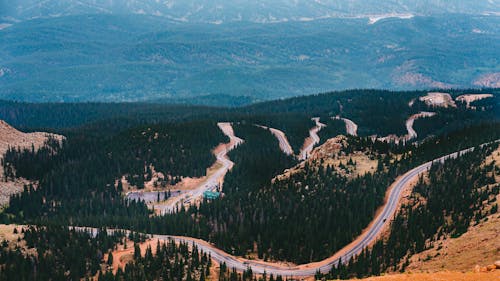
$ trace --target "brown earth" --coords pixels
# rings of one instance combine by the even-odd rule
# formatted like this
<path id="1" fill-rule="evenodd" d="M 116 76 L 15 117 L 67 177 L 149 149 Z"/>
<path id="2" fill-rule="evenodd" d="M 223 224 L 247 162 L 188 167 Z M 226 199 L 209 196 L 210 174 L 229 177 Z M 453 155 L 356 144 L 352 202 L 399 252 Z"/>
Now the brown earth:
<path id="1" fill-rule="evenodd" d="M 341 175 L 351 178 L 356 178 L 357 176 L 361 176 L 367 173 L 375 171 L 378 163 L 377 160 L 366 151 L 356 151 L 348 155 L 347 155 L 340 150 L 347 146 L 347 138 L 344 136 L 338 136 L 327 140 L 324 144 L 323 144 L 312 151 L 310 157 L 306 160 L 289 169 L 274 179 L 282 180 L 289 177 L 303 169 L 306 163 L 312 167 L 318 166 L 321 161 L 323 161 L 323 167 L 327 167 L 329 165 Z M 348 165 L 349 160 L 352 160 L 353 164 Z M 339 167 L 342 162 L 343 168 Z"/>
<path id="2" fill-rule="evenodd" d="M 20 225 L 10 224 L 8 225 L 4 224 L 0 224 L 0 242 L 6 241 L 8 244 L 8 248 L 12 250 L 19 249 L 23 254 L 33 256 L 37 255 L 36 249 L 32 248 L 28 248 L 24 239 L 23 238 L 22 229 L 26 227 L 25 225 Z M 14 233 L 14 230 L 17 230 L 17 233 Z"/>
<path id="3" fill-rule="evenodd" d="M 4 241 L 5 240 L 9 242 L 17 242 L 18 238 L 22 238 L 21 231 L 21 230 L 23 226 L 19 225 L 9 224 L 11 225 L 0 224 L 0 241 Z M 14 233 L 14 229 L 17 229 L 17 234 Z"/>
<path id="4" fill-rule="evenodd" d="M 435 242 L 433 248 L 412 256 L 407 271 L 418 272 L 436 272 L 444 270 L 450 270 L 464 272 L 468 272 L 474 269 L 477 264 L 483 265 L 488 264 L 493 264 L 496 260 L 500 259 L 500 215 L 496 214 L 488 217 L 488 220 L 470 228 L 465 234 L 455 239 L 449 238 Z"/>
<path id="5" fill-rule="evenodd" d="M 487 98 L 493 97 L 493 95 L 491 94 L 469 94 L 465 95 L 457 96 L 456 101 L 466 102 L 466 107 L 471 109 L 475 109 L 475 107 L 471 107 L 470 104 L 471 103 L 475 101 L 481 100 Z"/>
<path id="6" fill-rule="evenodd" d="M 9 147 L 31 148 L 32 146 L 36 149 L 41 147 L 49 137 L 62 141 L 65 137 L 59 135 L 41 132 L 27 133 L 19 131 L 8 124 L 4 121 L 0 119 L 0 159 L 1 159 Z M 21 178 L 15 179 L 14 181 L 10 180 L 6 181 L 3 174 L 3 168 L 0 168 L 0 206 L 5 206 L 9 201 L 11 195 L 21 192 L 23 189 L 24 185 L 28 184 L 31 182 Z M 32 183 L 36 186 L 35 182 Z"/>
<path id="7" fill-rule="evenodd" d="M 456 105 L 452 98 L 450 94 L 446 93 L 438 92 L 429 92 L 426 96 L 420 97 L 419 100 L 424 102 L 428 105 L 431 106 L 448 108 L 449 107 L 456 107 Z"/>
<path id="8" fill-rule="evenodd" d="M 116 250 L 112 251 L 113 259 L 112 271 L 115 275 L 120 267 L 123 271 L 127 263 L 133 261 L 134 249 L 134 245 L 133 241 L 127 240 L 126 245 L 118 245 Z M 155 238 L 146 240 L 145 242 L 139 244 L 141 251 L 141 255 L 144 256 L 148 247 L 151 247 L 152 254 L 156 256 L 156 250 L 159 239 Z M 212 266 L 210 269 L 210 275 L 207 280 L 218 280 L 219 272 L 220 265 L 212 258 Z M 108 254 L 105 254 L 104 258 L 104 262 L 106 265 L 108 258 Z M 165 241 L 160 241 L 160 245 L 164 245 Z M 191 247 L 191 245 L 188 246 Z"/>
<path id="9" fill-rule="evenodd" d="M 123 271 L 126 264 L 133 260 L 134 249 L 134 245 L 133 241 L 127 240 L 125 249 L 125 245 L 118 245 L 118 248 L 112 252 L 113 258 L 113 263 L 112 268 L 114 275 L 120 267 Z M 138 244 L 141 250 L 141 254 L 144 255 L 148 246 L 150 246 L 153 254 L 156 254 L 156 246 L 158 242 L 158 239 L 150 239 L 145 242 Z M 108 254 L 106 254 L 103 261 L 107 262 Z"/>

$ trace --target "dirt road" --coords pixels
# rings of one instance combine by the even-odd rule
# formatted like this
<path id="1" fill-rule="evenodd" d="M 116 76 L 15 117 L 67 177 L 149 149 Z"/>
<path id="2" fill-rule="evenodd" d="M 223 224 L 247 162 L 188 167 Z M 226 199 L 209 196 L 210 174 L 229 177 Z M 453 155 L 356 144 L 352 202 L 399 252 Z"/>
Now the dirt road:
<path id="1" fill-rule="evenodd" d="M 357 133 L 358 125 L 351 120 L 346 118 L 343 118 L 339 116 L 335 116 L 337 117 L 332 117 L 332 119 L 345 121 L 344 122 L 346 126 L 346 134 L 348 135 L 357 136 Z"/>
<path id="2" fill-rule="evenodd" d="M 416 138 L 418 137 L 417 132 L 413 129 L 414 121 L 417 119 L 422 118 L 426 118 L 431 117 L 436 115 L 436 113 L 434 112 L 421 112 L 417 114 L 415 114 L 413 115 L 408 118 L 406 122 L 407 135 L 404 137 L 406 141 L 409 140 Z"/>
<path id="3" fill-rule="evenodd" d="M 292 148 L 285 134 L 280 130 L 260 125 L 255 125 L 257 126 L 264 129 L 269 130 L 276 137 L 279 142 L 279 146 L 282 151 L 286 154 L 289 155 L 293 155 L 294 153 Z"/>
<path id="4" fill-rule="evenodd" d="M 326 125 L 320 122 L 320 118 L 319 117 L 315 117 L 311 119 L 311 120 L 315 121 L 316 125 L 309 132 L 310 136 L 306 139 L 300 152 L 298 156 L 299 160 L 304 160 L 308 158 L 314 147 L 320 140 L 318 133 L 322 128 L 326 126 Z"/>
<path id="5" fill-rule="evenodd" d="M 400 136 L 394 135 L 390 135 L 383 137 L 379 137 L 373 136 L 373 138 L 375 138 L 380 141 L 385 142 L 393 142 L 397 143 L 410 141 L 411 140 L 417 138 L 418 134 L 417 133 L 414 129 L 413 127 L 415 120 L 419 119 L 420 118 L 426 118 L 431 117 L 436 115 L 436 113 L 434 112 L 420 112 L 411 116 L 407 119 L 405 124 L 407 132 L 407 134 L 405 135 Z"/>
<path id="6" fill-rule="evenodd" d="M 205 191 L 211 191 L 215 190 L 221 185 L 225 175 L 232 168 L 234 164 L 227 156 L 227 153 L 243 142 L 242 139 L 235 136 L 231 123 L 223 122 L 217 124 L 224 134 L 230 138 L 229 143 L 220 145 L 214 151 L 217 161 L 220 165 L 217 166 L 220 167 L 203 182 L 195 188 L 184 192 L 175 197 L 169 199 L 166 204 L 161 204 L 154 207 L 162 214 L 175 212 L 177 209 L 187 205 L 193 204 L 196 200 L 200 199 Z"/>

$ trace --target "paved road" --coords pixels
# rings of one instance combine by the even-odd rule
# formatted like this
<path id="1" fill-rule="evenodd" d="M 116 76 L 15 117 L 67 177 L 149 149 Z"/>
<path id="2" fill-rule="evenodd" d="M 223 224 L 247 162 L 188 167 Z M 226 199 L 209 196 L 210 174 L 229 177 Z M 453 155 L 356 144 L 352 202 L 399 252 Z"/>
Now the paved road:
<path id="1" fill-rule="evenodd" d="M 261 128 L 270 130 L 271 133 L 278 139 L 280 148 L 285 154 L 289 155 L 293 155 L 294 153 L 292 148 L 285 134 L 280 130 L 260 125 L 256 125 L 256 126 Z"/>
<path id="2" fill-rule="evenodd" d="M 289 277 L 302 277 L 314 275 L 318 270 L 324 273 L 329 271 L 333 265 L 338 264 L 340 258 L 345 262 L 359 253 L 378 238 L 382 231 L 390 222 L 394 215 L 401 197 L 402 191 L 422 174 L 429 169 L 434 162 L 444 162 L 445 159 L 451 158 L 455 158 L 459 155 L 474 149 L 470 148 L 447 155 L 428 162 L 414 168 L 398 178 L 391 186 L 387 201 L 382 208 L 384 208 L 371 223 L 361 236 L 331 257 L 322 261 L 313 263 L 294 266 L 292 267 L 268 264 L 236 257 L 226 253 L 216 248 L 212 245 L 202 240 L 187 237 L 183 237 L 163 235 L 155 235 L 153 236 L 162 239 L 171 239 L 195 244 L 202 250 L 211 254 L 213 258 L 219 262 L 225 262 L 229 268 L 235 268 L 241 272 L 251 266 L 253 272 L 260 274 L 264 273 L 284 276 Z"/>
<path id="3" fill-rule="evenodd" d="M 310 136 L 308 137 L 304 143 L 304 147 L 301 150 L 299 154 L 299 160 L 304 160 L 308 158 L 313 149 L 316 144 L 320 142 L 320 139 L 317 133 L 324 127 L 326 126 L 326 125 L 320 122 L 320 118 L 319 117 L 315 117 L 311 119 L 311 120 L 315 121 L 316 125 L 309 132 Z"/>
<path id="4" fill-rule="evenodd" d="M 339 116 L 335 116 L 337 117 L 332 117 L 332 119 L 345 121 L 344 122 L 346 126 L 346 134 L 348 135 L 357 136 L 357 133 L 358 125 L 351 120 L 346 118 L 343 118 Z"/>
<path id="5" fill-rule="evenodd" d="M 279 275 L 286 277 L 303 277 L 312 276 L 318 271 L 325 273 L 329 271 L 333 265 L 337 265 L 341 257 L 343 262 L 347 262 L 351 257 L 356 255 L 378 238 L 384 228 L 389 224 L 395 213 L 401 198 L 402 191 L 407 187 L 423 173 L 429 169 L 434 162 L 443 162 L 449 158 L 455 158 L 464 153 L 472 151 L 474 148 L 468 148 L 433 160 L 414 168 L 398 178 L 391 186 L 388 192 L 387 202 L 382 206 L 382 210 L 359 237 L 354 241 L 329 258 L 318 262 L 294 266 L 268 264 L 236 257 L 224 252 L 205 241 L 195 238 L 165 235 L 153 235 L 153 237 L 165 240 L 172 239 L 179 242 L 184 242 L 197 245 L 203 251 L 211 254 L 212 258 L 220 263 L 224 262 L 230 268 L 234 268 L 239 271 L 247 270 L 250 267 L 254 273 L 261 274 L 265 272 L 268 274 Z M 96 229 L 90 228 L 79 228 L 95 234 Z M 494 141 L 499 142 L 500 140 Z"/>
<path id="6" fill-rule="evenodd" d="M 179 196 L 169 199 L 168 205 L 160 205 L 154 207 L 160 210 L 160 213 L 172 213 L 182 206 L 192 204 L 198 199 L 202 197 L 205 191 L 216 190 L 219 186 L 227 172 L 233 167 L 234 163 L 227 157 L 227 153 L 243 142 L 242 138 L 235 137 L 233 129 L 230 123 L 222 122 L 217 124 L 224 134 L 230 138 L 230 142 L 224 145 L 222 149 L 216 154 L 217 162 L 221 164 L 221 167 L 207 178 L 200 186 L 192 190 L 185 191 Z"/>

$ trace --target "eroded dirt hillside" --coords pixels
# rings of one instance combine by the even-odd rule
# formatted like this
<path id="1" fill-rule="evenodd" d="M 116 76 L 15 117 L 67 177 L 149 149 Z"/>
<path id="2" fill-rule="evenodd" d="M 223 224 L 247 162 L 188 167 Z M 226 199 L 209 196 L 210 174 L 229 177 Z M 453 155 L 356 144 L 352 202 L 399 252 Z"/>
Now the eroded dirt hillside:
<path id="1" fill-rule="evenodd" d="M 51 137 L 61 142 L 64 137 L 60 135 L 42 132 L 24 133 L 14 128 L 1 119 L 0 121 L 0 161 L 9 147 L 31 148 L 32 146 L 36 149 L 42 146 L 47 139 Z M 0 206 L 3 206 L 8 203 L 10 196 L 23 190 L 23 186 L 29 182 L 27 180 L 20 178 L 13 181 L 4 179 L 3 169 L 0 168 Z"/>

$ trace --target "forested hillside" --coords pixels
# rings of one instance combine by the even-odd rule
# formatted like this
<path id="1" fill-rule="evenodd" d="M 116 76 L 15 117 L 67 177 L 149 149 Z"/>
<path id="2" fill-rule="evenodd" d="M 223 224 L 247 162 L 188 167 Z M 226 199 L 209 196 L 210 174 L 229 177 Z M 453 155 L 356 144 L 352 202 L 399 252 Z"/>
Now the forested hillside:
<path id="1" fill-rule="evenodd" d="M 11 148 L 3 157 L 2 165 L 8 181 L 21 176 L 39 184 L 25 187 L 24 192 L 12 197 L 9 204 L 0 215 L 1 222 L 6 223 L 66 226 L 73 225 L 120 228 L 149 233 L 180 235 L 200 238 L 231 254 L 266 261 L 289 261 L 295 263 L 305 263 L 324 259 L 354 240 L 370 222 L 381 205 L 387 188 L 398 176 L 425 162 L 461 149 L 500 139 L 497 91 L 493 97 L 466 104 L 457 102 L 456 107 L 436 107 L 419 100 L 428 92 L 401 92 L 354 90 L 270 102 L 237 108 L 221 108 L 136 104 L 70 104 L 77 114 L 59 104 L 2 103 L 0 116 L 10 118 L 20 127 L 30 129 L 46 127 L 67 137 L 60 146 L 50 139 L 41 150 Z M 475 186 L 489 181 L 481 167 L 472 169 L 486 152 L 478 149 L 472 156 L 464 157 L 460 165 L 451 160 L 442 168 L 434 167 L 432 182 L 423 180 L 416 189 L 428 203 L 414 208 L 405 208 L 393 225 L 405 229 L 408 214 L 420 220 L 411 223 L 416 225 L 430 218 L 435 222 L 417 237 L 413 227 L 392 238 L 391 253 L 386 246 L 389 240 L 385 240 L 347 267 L 332 271 L 327 277 L 363 276 L 401 268 L 408 253 L 425 250 L 427 244 L 420 244 L 436 232 L 449 235 L 461 234 L 467 226 L 466 218 L 479 218 L 486 214 L 468 213 L 458 205 L 462 198 L 479 209 L 476 196 L 487 196 L 481 193 L 467 195 L 468 190 L 452 195 L 446 185 Z M 213 150 L 218 144 L 230 142 L 216 122 L 230 122 L 236 136 L 244 140 L 227 154 L 235 166 L 225 175 L 219 198 L 209 198 L 172 214 L 153 212 L 144 202 L 127 200 L 118 179 L 123 177 L 140 190 L 151 178 L 154 171 L 163 173 L 168 180 L 157 188 L 166 192 L 183 177 L 201 177 L 216 160 Z M 276 136 L 256 125 L 269 126 L 283 131 L 297 153 L 314 122 L 311 117 L 319 117 L 327 126 L 319 132 L 320 143 L 333 144 L 326 140 L 346 132 L 345 122 L 331 118 L 338 115 L 353 120 L 359 127 L 359 136 L 344 137 L 348 145 L 335 151 L 326 151 L 323 156 L 327 161 L 341 156 L 346 160 L 334 165 L 326 165 L 320 158 L 300 163 L 296 158 L 282 153 Z M 115 276 L 104 272 L 100 278 L 107 281 L 116 278 L 155 278 L 159 276 L 182 276 L 200 280 L 208 264 L 200 261 L 198 269 L 183 272 L 161 271 L 159 257 L 149 255 L 132 260 L 130 266 Z M 385 143 L 370 135 L 406 134 L 406 118 L 421 111 L 436 111 L 435 117 L 415 121 L 415 129 L 419 135 L 417 142 Z M 461 214 L 456 217 L 438 217 L 430 206 L 441 206 L 444 199 L 432 192 L 433 188 L 440 188 L 442 194 L 454 199 L 457 205 L 445 205 L 450 214 Z M 364 153 L 367 159 L 374 162 L 373 168 L 358 174 L 351 174 L 357 163 L 350 158 L 358 152 Z M 241 276 L 222 266 L 222 280 L 248 279 L 253 274 L 248 272 Z M 452 172 L 466 170 L 465 175 L 450 183 Z M 452 218 L 455 224 L 441 229 L 444 220 Z M 69 270 L 81 276 L 95 270 Z M 368 257 L 377 264 L 365 271 Z M 467 91 L 451 91 L 452 100 Z M 8 252 L 7 256 L 22 262 L 19 255 Z M 414 241 L 411 248 L 401 244 L 403 240 Z M 183 263 L 190 263 L 192 258 L 184 257 Z M 151 275 L 142 274 L 145 266 Z M 59 122 L 58 115 L 68 118 Z"/>
<path id="2" fill-rule="evenodd" d="M 320 138 L 320 144 L 324 143 L 327 140 L 336 136 L 341 135 L 346 135 L 346 126 L 344 121 L 338 119 L 334 119 L 330 116 L 323 116 L 320 121 L 326 125 L 326 127 L 322 128 L 318 134 Z"/>
<path id="3" fill-rule="evenodd" d="M 402 206 L 391 225 L 391 231 L 389 235 L 375 243 L 373 248 L 365 251 L 355 259 L 349 261 L 347 266 L 342 265 L 332 269 L 328 275 L 318 275 L 317 278 L 347 278 L 377 275 L 387 271 L 404 271 L 412 254 L 418 253 L 435 246 L 433 242 L 444 237 L 457 237 L 465 233 L 470 225 L 481 221 L 484 217 L 497 212 L 499 205 L 489 205 L 499 193 L 499 188 L 495 181 L 498 171 L 494 167 L 481 165 L 485 158 L 497 148 L 498 144 L 478 148 L 457 159 L 450 159 L 442 163 L 434 164 L 425 178 L 422 176 L 414 188 L 411 196 L 406 204 Z"/>
<path id="4" fill-rule="evenodd" d="M 297 155 L 303 145 L 304 141 L 309 135 L 309 130 L 316 125 L 306 113 L 276 114 L 272 113 L 270 114 L 256 115 L 249 113 L 241 117 L 246 124 L 255 124 L 278 129 L 284 132 L 293 150 Z"/>
<path id="5" fill-rule="evenodd" d="M 109 236 L 105 230 L 101 231 L 94 237 L 89 233 L 72 230 L 64 226 L 49 226 L 35 227 L 18 227 L 14 231 L 22 234 L 16 246 L 10 245 L 7 241 L 3 241 L 0 250 L 0 280 L 8 281 L 13 280 L 25 281 L 34 280 L 77 280 L 94 276 L 101 270 L 101 264 L 105 253 L 114 248 L 117 243 L 121 242 L 125 235 L 118 232 Z"/>
<path id="6" fill-rule="evenodd" d="M 5 156 L 4 167 L 15 167 L 15 176 L 21 176 L 30 179 L 40 180 L 39 188 L 35 190 L 30 188 L 24 193 L 11 199 L 10 207 L 3 213 L 21 213 L 26 220 L 39 220 L 54 216 L 62 216 L 63 221 L 76 218 L 88 222 L 94 218 L 100 221 L 108 219 L 106 215 L 120 217 L 128 217 L 131 213 L 134 220 L 149 213 L 142 203 L 128 201 L 122 198 L 122 192 L 119 185 L 115 186 L 115 181 L 124 175 L 140 188 L 151 176 L 150 164 L 157 170 L 172 177 L 204 175 L 206 170 L 215 160 L 211 150 L 220 143 L 228 141 L 214 122 L 207 121 L 145 126 L 109 135 L 100 128 L 92 133 L 84 130 L 69 136 L 61 148 L 49 148 L 36 151 L 11 149 Z M 7 168 L 8 176 L 13 176 Z"/>
<path id="7" fill-rule="evenodd" d="M 196 106 L 138 103 L 75 103 L 71 104 L 51 103 L 40 104 L 0 101 L 0 119 L 4 120 L 15 127 L 30 130 L 42 128 L 49 131 L 71 128 L 99 126 L 108 126 L 108 129 L 129 128 L 143 124 L 200 120 L 229 121 L 241 121 L 258 122 L 282 130 L 287 134 L 294 149 L 302 144 L 300 138 L 306 136 L 311 124 L 310 118 L 320 116 L 325 123 L 331 117 L 339 115 L 352 120 L 359 126 L 358 134 L 362 136 L 373 135 L 385 136 L 391 134 L 402 135 L 406 133 L 405 122 L 411 115 L 424 110 L 439 113 L 434 117 L 416 120 L 414 126 L 421 140 L 430 134 L 437 135 L 483 121 L 499 120 L 500 112 L 500 102 L 498 90 L 454 90 L 448 91 L 454 98 L 465 93 L 493 93 L 493 98 L 476 101 L 471 105 L 478 105 L 476 109 L 467 109 L 464 104 L 458 103 L 458 108 L 443 108 L 429 106 L 417 99 L 428 92 L 397 92 L 377 90 L 352 90 L 320 94 L 266 102 L 235 108 L 194 107 Z"/>
<path id="8" fill-rule="evenodd" d="M 156 101 L 233 105 L 243 102 L 254 102 L 343 89 L 372 88 L 400 90 L 442 88 L 495 87 L 498 83 L 498 58 L 500 21 L 498 16 L 441 14 L 426 16 L 418 15 L 401 18 L 390 14 L 394 10 L 390 9 L 389 15 L 365 15 L 359 18 L 325 18 L 310 22 L 311 18 L 293 21 L 276 18 L 273 24 L 260 24 L 244 22 L 221 24 L 206 24 L 186 23 L 183 17 L 177 21 L 169 18 L 143 15 L 77 15 L 62 17 L 39 18 L 4 26 L 0 17 L 0 82 L 2 86 L 1 99 L 37 102 Z M 16 5 L 5 2 L 0 13 Z M 46 3 L 33 4 L 33 10 Z M 198 17 L 186 12 L 183 16 Z M 277 16 L 266 14 L 264 18 Z M 200 100 L 192 98 L 202 96 Z"/>

